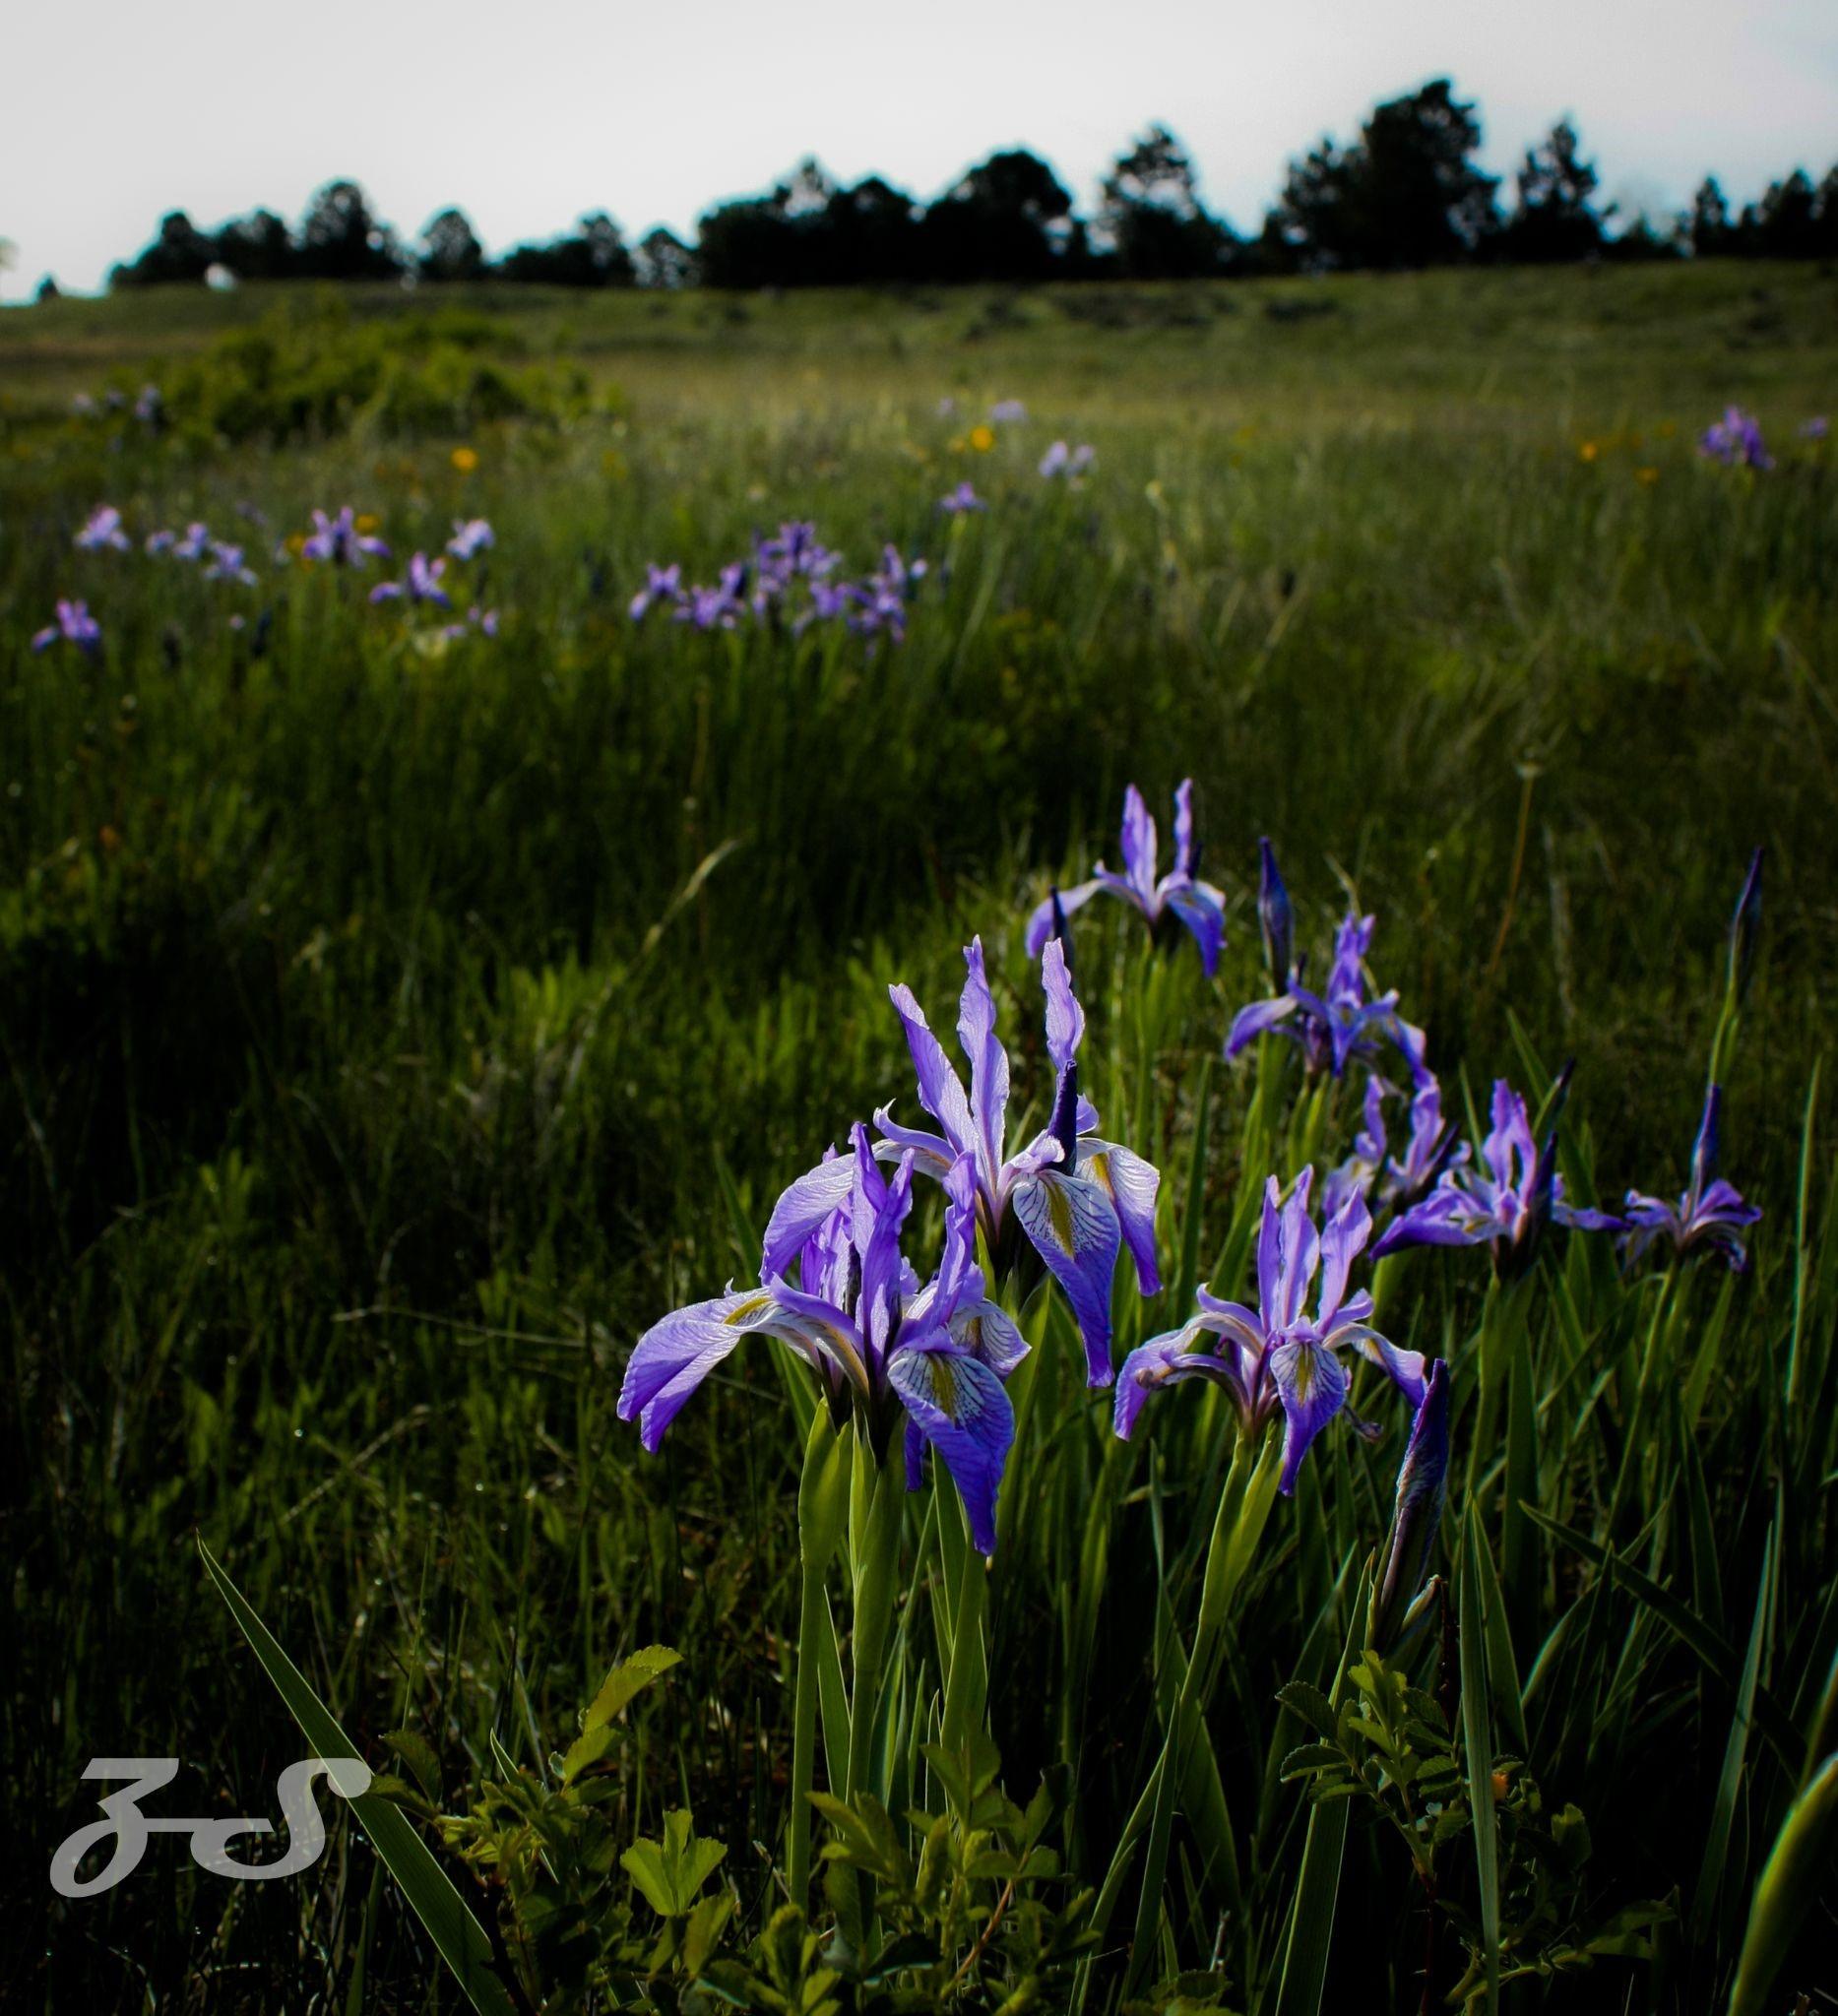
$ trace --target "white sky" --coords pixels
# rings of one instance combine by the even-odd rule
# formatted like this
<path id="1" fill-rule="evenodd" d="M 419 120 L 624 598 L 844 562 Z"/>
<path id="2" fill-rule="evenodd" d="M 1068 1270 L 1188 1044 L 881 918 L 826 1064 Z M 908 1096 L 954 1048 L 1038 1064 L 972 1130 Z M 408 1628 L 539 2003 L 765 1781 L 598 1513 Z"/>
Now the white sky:
<path id="1" fill-rule="evenodd" d="M 845 180 L 875 170 L 925 198 L 993 146 L 1027 143 L 1050 159 L 1083 203 L 1124 140 L 1155 118 L 1169 122 L 1198 158 L 1208 200 L 1241 229 L 1255 228 L 1289 159 L 1326 132 L 1349 138 L 1370 103 L 1443 73 L 1481 106 L 1489 166 L 1506 170 L 1559 113 L 1573 116 L 1612 195 L 1659 207 L 1680 206 L 1705 170 L 1741 199 L 1798 163 L 1820 175 L 1838 154 L 1838 3 L 1828 0 L 1273 0 L 1254 8 L 1234 0 L 935 0 L 905 10 L 855 0 L 741 5 L 739 0 L 461 0 L 280 6 L 247 0 L 19 0 L 7 7 L 0 90 L 0 231 L 19 251 L 0 292 L 19 300 L 49 271 L 69 289 L 96 286 L 108 265 L 146 243 L 161 212 L 181 207 L 207 227 L 262 203 L 294 221 L 315 186 L 340 174 L 360 180 L 380 213 L 411 236 L 444 204 L 462 206 L 490 249 L 560 230 L 586 210 L 607 208 L 633 235 L 661 220 L 684 229 L 711 200 L 763 187 L 808 151 Z"/>

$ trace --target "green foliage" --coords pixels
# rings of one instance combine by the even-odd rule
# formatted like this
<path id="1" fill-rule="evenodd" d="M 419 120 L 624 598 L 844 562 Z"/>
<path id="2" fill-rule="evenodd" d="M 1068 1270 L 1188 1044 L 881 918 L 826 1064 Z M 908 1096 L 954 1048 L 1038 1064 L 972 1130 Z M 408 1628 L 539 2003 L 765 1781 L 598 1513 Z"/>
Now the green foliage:
<path id="1" fill-rule="evenodd" d="M 1476 1786 L 1441 1704 L 1369 1649 L 1349 1670 L 1350 1687 L 1336 1710 L 1319 1690 L 1302 1681 L 1287 1684 L 1279 1697 L 1320 1738 L 1289 1752 L 1281 1776 L 1304 1784 L 1313 1803 L 1357 1799 L 1387 1825 L 1406 1850 L 1427 1913 L 1446 1912 L 1463 1943 L 1468 1963 L 1448 1994 L 1452 2004 L 1489 2009 L 1488 1927 L 1451 1881 L 1448 1853 L 1473 1842 Z M 1606 1959 L 1651 1959 L 1653 1931 L 1676 1915 L 1666 1903 L 1627 1904 L 1593 1918 L 1585 1888 L 1591 1843 L 1584 1815 L 1573 1802 L 1552 1812 L 1522 1760 L 1497 1754 L 1489 1758 L 1484 1800 L 1498 1839 L 1497 1982 L 1568 1976 Z"/>
<path id="2" fill-rule="evenodd" d="M 167 420 L 180 436 L 195 440 L 280 444 L 332 439 L 348 432 L 382 440 L 412 440 L 431 435 L 459 435 L 513 418 L 563 421 L 602 406 L 579 369 L 512 362 L 520 346 L 509 326 L 452 308 L 399 319 L 354 320 L 333 295 L 300 316 L 278 310 L 256 327 L 222 336 L 201 358 L 177 366 L 163 384 Z"/>
<path id="3" fill-rule="evenodd" d="M 795 1499 L 807 1419 L 768 1349 L 735 1353 L 656 1456 L 613 1414 L 627 1352 L 661 1312 L 757 1268 L 759 1230 L 780 1188 L 873 1105 L 913 1116 L 888 980 L 905 978 L 942 1027 L 980 929 L 1014 1051 L 1017 1128 L 1042 1125 L 1048 1094 L 1019 919 L 1114 850 L 1116 803 L 1134 777 L 1165 823 L 1167 789 L 1195 776 L 1205 864 L 1230 896 L 1231 937 L 1216 981 L 1095 904 L 1078 921 L 1082 1088 L 1163 1172 L 1162 1262 L 1169 1281 L 1243 1295 L 1252 1271 L 1258 1185 L 1336 1161 L 1358 1125 L 1358 1086 L 1305 1083 L 1277 1047 L 1228 1064 L 1227 1018 L 1265 987 L 1251 918 L 1256 839 L 1272 834 L 1317 963 L 1350 884 L 1379 919 L 1374 975 L 1428 1031 L 1452 1111 L 1577 1059 L 1562 1129 L 1565 1183 L 1585 1202 L 1678 1187 L 1723 994 L 1728 910 L 1751 846 L 1769 849 L 1760 955 L 1738 1030 L 1728 1031 L 1726 1165 L 1766 1212 L 1745 1278 L 1621 1269 L 1604 1243 L 1553 1237 L 1530 1282 L 1504 1424 L 1538 1497 L 1503 1546 L 1504 1450 L 1479 1432 L 1486 1261 L 1420 1254 L 1376 1281 L 1383 1328 L 1454 1365 L 1454 1492 L 1441 1576 L 1471 1499 L 1483 1543 L 1484 1743 L 1532 1764 L 1499 1801 L 1501 1925 L 1537 1913 L 1538 1883 L 1569 1915 L 1530 1945 L 1541 1958 L 1614 1934 L 1615 1915 L 1682 1888 L 1654 1964 L 1602 1955 L 1505 1992 L 1532 2007 L 1591 2016 L 1650 1993 L 1662 2016 L 1722 2016 L 1764 1869 L 1806 1775 L 1838 1729 L 1830 1478 L 1838 1470 L 1838 1194 L 1828 1046 L 1838 488 L 1795 429 L 1834 372 L 1832 282 L 1806 267 L 1398 277 L 1225 289 L 1124 288 L 1126 340 L 1047 291 L 936 305 L 800 296 L 729 318 L 704 297 L 458 295 L 508 332 L 467 355 L 516 372 L 560 350 L 631 405 L 566 427 L 508 420 L 464 475 L 442 440 L 296 439 L 284 452 L 69 411 L 70 397 L 175 373 L 277 299 L 152 291 L 0 318 L 0 1333 L 7 1349 L 12 1608 L 0 1725 L 21 1810 L 44 1816 L 13 1846 L 18 1992 L 48 2007 L 425 2007 L 439 1964 L 359 1829 L 298 1882 L 223 1886 L 157 1844 L 132 1880 L 77 1912 L 43 1883 L 41 1844 L 89 1816 L 79 1772 L 92 1753 L 170 1748 L 195 1796 L 171 1810 L 269 1811 L 278 1747 L 293 1739 L 194 1557 L 200 1531 L 372 1764 L 449 1818 L 484 1811 L 532 1899 L 508 1919 L 494 1869 L 475 1914 L 557 1982 L 618 1969 L 652 1999 L 712 1993 L 618 1858 L 686 1808 L 726 1856 L 695 1908 L 733 1899 L 707 1965 L 767 1964 L 784 1864 L 803 1595 Z M 1235 1598 L 1174 1796 L 1153 1951 L 1166 1996 L 1268 2009 L 1313 1821 L 1339 1810 L 1321 2007 L 1412 2007 L 1422 1984 L 1422 1891 L 1410 1847 L 1365 1793 L 1311 1808 L 1280 1778 L 1299 1743 L 1324 1739 L 1274 1695 L 1296 1678 L 1328 1698 L 1356 1661 L 1406 1422 L 1363 1366 L 1351 1400 L 1375 1441 L 1336 1427 L 1278 1501 Z M 1196 1388 L 1163 1396 L 1133 1444 L 1109 1435 L 1049 1295 L 1021 1312 L 1035 1347 L 978 1660 L 1010 1783 L 1071 1766 L 1047 1911 L 1103 1879 L 1168 1736 L 1229 1455 L 1224 1418 Z M 70 535 L 102 499 L 137 535 L 245 502 L 277 539 L 316 507 L 373 512 L 398 554 L 438 549 L 457 516 L 486 515 L 499 544 L 463 581 L 486 586 L 503 631 L 424 660 L 365 577 L 266 564 L 259 589 L 203 583 L 195 569 L 74 548 Z M 698 638 L 622 613 L 647 560 L 681 557 L 697 579 L 781 517 L 812 517 L 855 564 L 888 537 L 935 561 L 905 647 L 872 654 L 822 632 Z M 913 1758 L 941 1729 L 962 1537 L 943 1534 L 929 1492 L 904 1502 L 872 1763 Z M 852 1612 L 834 1564 L 811 1598 L 825 1639 L 812 1782 L 836 1793 L 845 1773 Z M 1693 430 L 1733 397 L 1760 410 L 1780 467 L 1756 476 L 1699 465 Z M 614 1655 L 662 1640 L 688 1656 L 588 1735 L 576 1717 Z M 1435 1852 L 1449 1987 L 1479 1915 L 1471 1827 Z M 1820 1985 L 1817 1915 L 1762 1914 L 1781 2003 Z M 1086 2016 L 1115 2016 L 1137 1902 L 1133 1881 L 1083 1976 Z M 27 648 L 67 593 L 104 627 L 95 661 Z M 908 1814 L 951 1810 L 928 1766 L 879 1782 L 918 1881 Z M 775 1933 L 794 1984 L 828 1969 L 834 1910 Z M 1097 445 L 1077 492 L 1035 475 L 1044 441 Z M 1532 1851 L 1572 1802 L 1588 1813 L 1581 1869 Z M 351 296 L 352 328 L 421 316 L 397 288 Z M 1119 1292 L 1119 1351 L 1177 1319 Z M 953 447 L 986 406 L 1026 397 L 1026 424 Z M 992 500 L 947 531 L 935 499 L 964 474 Z"/>

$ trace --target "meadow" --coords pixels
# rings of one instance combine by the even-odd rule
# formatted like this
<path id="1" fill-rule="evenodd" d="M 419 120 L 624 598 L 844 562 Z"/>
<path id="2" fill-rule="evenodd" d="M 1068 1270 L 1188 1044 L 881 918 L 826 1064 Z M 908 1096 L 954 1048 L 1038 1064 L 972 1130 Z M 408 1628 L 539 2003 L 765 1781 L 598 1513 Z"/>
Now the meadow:
<path id="1" fill-rule="evenodd" d="M 199 1555 L 201 1540 L 409 1808 L 489 1931 L 493 2007 L 850 2009 L 1794 2009 L 1830 1997 L 1838 1726 L 1838 1223 L 1828 1040 L 1838 984 L 1838 467 L 1810 423 L 1838 394 L 1838 276 L 1815 268 L 1714 264 L 1199 285 L 780 297 L 280 288 L 52 303 L 0 316 L 0 1219 L 9 1619 L 0 1705 L 10 1824 L 1 2003 L 49 2010 L 460 2009 L 434 1943 L 350 1823 L 297 1880 L 224 1884 L 158 1836 L 131 1880 L 86 1901 L 51 1893 L 50 1852 L 92 1814 L 91 1756 L 178 1756 L 170 1811 L 264 1814 L 302 1740 Z M 1110 1358 L 1187 1322 L 1197 1286 L 1246 1298 L 1265 1182 L 1343 1165 L 1361 1125 L 1365 1067 L 1309 1072 L 1279 1034 L 1224 1056 L 1235 1012 L 1272 992 L 1259 924 L 1259 839 L 1273 843 L 1314 976 L 1350 904 L 1377 918 L 1367 964 L 1422 1030 L 1455 1130 L 1480 1144 L 1496 1077 L 1547 1112 L 1575 1202 L 1682 1190 L 1708 1072 L 1723 1085 L 1722 1169 L 1760 1210 L 1744 1273 L 1550 1225 L 1517 1283 L 1473 1248 L 1360 1259 L 1385 1337 L 1447 1364 L 1453 1427 L 1429 1629 L 1353 1682 L 1413 1413 L 1370 1364 L 1283 1496 L 1268 1438 L 1204 1382 L 1160 1392 L 1121 1442 L 1061 1291 L 990 1237 L 985 1273 L 1027 1341 L 992 1570 L 979 1571 L 942 1468 L 886 1506 L 863 1455 L 826 1572 L 802 1574 L 832 1461 L 809 1368 L 762 1337 L 729 1356 L 651 1455 L 615 1412 L 635 1340 L 672 1309 L 755 1282 L 774 1200 L 879 1106 L 925 1126 L 890 983 L 907 983 L 949 1049 L 966 945 L 980 935 L 1013 1077 L 1011 1146 L 1048 1126 L 1063 1043 L 1046 1035 L 1029 913 L 1116 853 L 1125 786 L 1160 819 L 1191 777 L 1201 874 L 1224 890 L 1226 948 L 1209 978 L 1192 938 L 1099 899 L 1069 920 L 1085 1092 L 1116 1140 L 1160 1168 L 1157 1294 L 1118 1269 Z M 850 577 L 922 558 L 899 624 L 630 614 L 653 564 L 706 585 L 783 524 L 808 521 Z M 369 592 L 481 518 L 493 543 L 446 567 L 453 612 Z M 787 1862 L 814 1742 L 816 1787 L 858 1796 L 814 1816 L 811 1940 L 787 1916 Z M 1706 459 L 1697 439 L 1732 401 L 1760 416 L 1772 468 Z M 347 505 L 392 555 L 310 565 L 301 536 Z M 243 549 L 234 568 L 145 548 L 196 522 Z M 85 601 L 100 641 L 31 647 L 63 597 Z M 939 1190 L 919 1184 L 908 1242 L 923 1279 L 939 1246 Z M 617 1858 L 642 1838 L 697 1876 L 679 1895 Z M 1731 923 L 1754 849 L 1764 850 L 1759 929 Z M 119 510 L 126 547 L 74 543 L 99 505 Z M 1094 450 L 1078 476 L 1039 472 L 1054 441 Z M 674 1811 L 726 1856 L 672 1858 Z"/>

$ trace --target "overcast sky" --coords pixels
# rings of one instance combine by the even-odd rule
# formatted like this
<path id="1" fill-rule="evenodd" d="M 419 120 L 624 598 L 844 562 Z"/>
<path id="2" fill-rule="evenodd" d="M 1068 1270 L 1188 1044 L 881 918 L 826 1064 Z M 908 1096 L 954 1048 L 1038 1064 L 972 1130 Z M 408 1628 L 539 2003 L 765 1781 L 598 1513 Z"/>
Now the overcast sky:
<path id="1" fill-rule="evenodd" d="M 0 230 L 19 254 L 0 290 L 18 300 L 48 271 L 67 288 L 89 288 L 148 239 L 160 213 L 180 207 L 205 226 L 261 204 L 294 220 L 321 181 L 350 175 L 407 235 L 457 202 L 492 251 L 606 208 L 634 234 L 661 220 L 684 230 L 711 200 L 763 187 L 808 151 L 846 180 L 873 170 L 927 197 L 992 147 L 1024 143 L 1046 155 L 1084 203 L 1121 142 L 1157 118 L 1170 124 L 1197 157 L 1208 200 L 1241 228 L 1256 226 L 1289 159 L 1326 132 L 1349 138 L 1371 102 L 1445 73 L 1482 108 L 1489 165 L 1503 170 L 1561 113 L 1575 120 L 1612 195 L 1661 209 L 1681 205 L 1706 170 L 1740 198 L 1801 162 L 1819 175 L 1838 155 L 1838 0 L 928 0 L 908 9 L 856 0 L 740 5 L 737 0 L 458 0 L 280 7 L 257 0 L 111 0 L 33 6 L 9 7 L 0 98 Z"/>

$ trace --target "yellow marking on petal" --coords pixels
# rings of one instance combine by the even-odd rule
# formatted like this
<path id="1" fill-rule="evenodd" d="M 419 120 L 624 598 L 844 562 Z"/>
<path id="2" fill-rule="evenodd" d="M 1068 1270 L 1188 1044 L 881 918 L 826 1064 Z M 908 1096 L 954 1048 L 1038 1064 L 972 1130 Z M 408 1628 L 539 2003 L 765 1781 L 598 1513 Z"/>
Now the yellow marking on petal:
<path id="1" fill-rule="evenodd" d="M 956 1420 L 957 1383 L 953 1364 L 949 1358 L 937 1354 L 927 1354 L 927 1370 L 931 1385 L 934 1403 L 949 1419 Z"/>
<path id="2" fill-rule="evenodd" d="M 770 1296 L 762 1292 L 746 1297 L 724 1315 L 722 1321 L 730 1326 L 736 1326 L 749 1320 L 770 1303 Z"/>
<path id="3" fill-rule="evenodd" d="M 1064 1251 L 1070 1254 L 1075 1250 L 1074 1223 L 1071 1202 L 1063 1190 L 1055 1183 L 1047 1182 L 1044 1186 L 1046 1191 L 1048 1217 L 1053 1235 Z"/>

